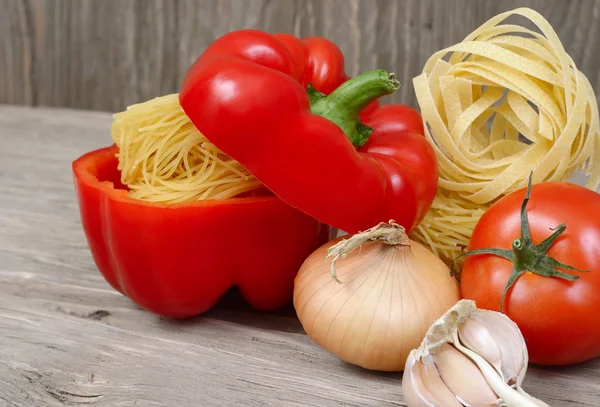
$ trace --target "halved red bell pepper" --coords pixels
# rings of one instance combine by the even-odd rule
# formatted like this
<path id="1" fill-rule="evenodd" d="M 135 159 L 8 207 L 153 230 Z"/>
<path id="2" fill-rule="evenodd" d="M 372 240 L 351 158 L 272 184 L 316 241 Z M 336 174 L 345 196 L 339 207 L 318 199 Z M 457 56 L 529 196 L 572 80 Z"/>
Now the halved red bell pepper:
<path id="1" fill-rule="evenodd" d="M 229 288 L 236 285 L 249 304 L 261 310 L 276 310 L 292 300 L 294 277 L 305 258 L 329 238 L 329 230 L 316 220 L 292 208 L 274 195 L 203 201 L 181 204 L 158 204 L 128 198 L 126 187 L 121 184 L 115 155 L 117 148 L 112 146 L 87 153 L 73 162 L 72 168 L 82 223 L 95 263 L 109 284 L 143 308 L 164 316 L 178 318 L 188 317 L 202 313 L 212 307 Z"/>
<path id="2" fill-rule="evenodd" d="M 371 227 L 379 222 L 393 219 L 409 231 L 421 221 L 433 201 L 437 188 L 437 164 L 433 148 L 423 136 L 423 125 L 420 115 L 410 107 L 403 105 L 380 106 L 376 99 L 395 91 L 399 85 L 391 73 L 381 70 L 371 71 L 350 80 L 344 72 L 344 59 L 338 47 L 326 39 L 313 37 L 302 40 L 287 34 L 272 35 L 258 30 L 240 30 L 224 35 L 211 44 L 189 69 L 180 90 L 180 104 L 199 131 L 224 152 L 241 163 L 258 179 L 285 202 L 326 223 L 349 233 L 354 233 Z"/>

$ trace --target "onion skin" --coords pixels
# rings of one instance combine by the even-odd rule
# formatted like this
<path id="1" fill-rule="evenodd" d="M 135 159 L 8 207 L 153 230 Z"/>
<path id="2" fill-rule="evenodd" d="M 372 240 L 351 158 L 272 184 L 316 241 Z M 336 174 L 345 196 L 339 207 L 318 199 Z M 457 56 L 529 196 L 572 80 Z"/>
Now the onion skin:
<path id="1" fill-rule="evenodd" d="M 345 238 L 341 237 L 333 240 L 320 247 L 305 260 L 296 277 L 293 302 L 299 319 L 307 335 L 320 346 L 344 361 L 371 370 L 398 372 L 403 371 L 410 351 L 419 346 L 431 324 L 439 318 L 460 299 L 459 283 L 450 275 L 450 269 L 426 247 L 407 238 L 408 245 L 391 245 L 378 241 L 369 241 L 336 261 L 337 276 L 343 283 L 335 282 L 330 273 L 331 260 L 327 258 L 329 248 Z"/>

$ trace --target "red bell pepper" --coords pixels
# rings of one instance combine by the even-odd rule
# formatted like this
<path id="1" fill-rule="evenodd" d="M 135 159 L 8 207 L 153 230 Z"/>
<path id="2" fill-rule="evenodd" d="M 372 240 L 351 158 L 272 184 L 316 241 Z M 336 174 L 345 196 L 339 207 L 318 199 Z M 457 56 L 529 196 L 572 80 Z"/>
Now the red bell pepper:
<path id="1" fill-rule="evenodd" d="M 128 198 L 126 187 L 121 184 L 115 154 L 118 149 L 114 146 L 90 152 L 75 160 L 72 167 L 82 223 L 95 263 L 109 284 L 143 308 L 164 316 L 178 318 L 188 317 L 202 313 L 212 307 L 229 288 L 236 284 L 245 299 L 254 307 L 264 310 L 276 309 L 291 301 L 294 277 L 305 258 L 328 239 L 328 229 L 314 219 L 292 208 L 275 196 L 244 197 L 217 201 L 211 200 L 180 204 L 158 204 Z"/>
<path id="2" fill-rule="evenodd" d="M 410 107 L 402 105 L 379 106 L 376 99 L 395 91 L 399 85 L 391 73 L 381 70 L 371 71 L 350 80 L 344 72 L 344 58 L 338 47 L 327 39 L 313 37 L 302 40 L 287 34 L 272 35 L 258 30 L 240 30 L 224 35 L 211 44 L 198 58 L 188 71 L 180 90 L 180 105 L 199 131 L 224 152 L 241 163 L 258 179 L 285 202 L 330 225 L 349 233 L 354 233 L 371 227 L 379 222 L 393 219 L 409 231 L 421 221 L 433 201 L 437 188 L 437 164 L 433 148 L 423 136 L 423 126 L 421 116 Z"/>

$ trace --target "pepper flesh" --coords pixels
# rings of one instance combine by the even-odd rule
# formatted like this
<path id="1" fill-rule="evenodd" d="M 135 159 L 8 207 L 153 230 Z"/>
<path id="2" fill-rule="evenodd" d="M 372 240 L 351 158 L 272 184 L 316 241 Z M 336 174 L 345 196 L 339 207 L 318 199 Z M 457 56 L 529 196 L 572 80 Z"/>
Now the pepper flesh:
<path id="1" fill-rule="evenodd" d="M 419 114 L 408 106 L 398 105 L 379 106 L 376 97 L 355 117 L 373 130 L 365 145 L 354 146 L 342 128 L 326 118 L 312 113 L 307 85 L 327 96 L 349 80 L 343 69 L 344 64 L 342 52 L 330 41 L 316 37 L 301 40 L 288 34 L 273 35 L 257 30 L 240 30 L 224 35 L 211 44 L 189 69 L 180 91 L 180 104 L 199 131 L 224 152 L 241 163 L 258 179 L 284 201 L 325 223 L 349 233 L 365 230 L 380 222 L 394 220 L 409 231 L 422 220 L 433 201 L 437 188 L 437 164 L 433 148 L 423 136 L 423 125 Z"/>
<path id="2" fill-rule="evenodd" d="M 82 224 L 96 265 L 109 284 L 143 308 L 166 317 L 183 318 L 200 314 L 211 308 L 227 290 L 236 285 L 249 304 L 260 310 L 274 310 L 290 302 L 293 294 L 293 280 L 304 259 L 329 238 L 330 230 L 314 219 L 292 208 L 274 195 L 203 201 L 181 204 L 157 204 L 127 198 L 127 189 L 120 183 L 115 154 L 118 150 L 113 146 L 86 153 L 74 162 L 72 168 Z"/>

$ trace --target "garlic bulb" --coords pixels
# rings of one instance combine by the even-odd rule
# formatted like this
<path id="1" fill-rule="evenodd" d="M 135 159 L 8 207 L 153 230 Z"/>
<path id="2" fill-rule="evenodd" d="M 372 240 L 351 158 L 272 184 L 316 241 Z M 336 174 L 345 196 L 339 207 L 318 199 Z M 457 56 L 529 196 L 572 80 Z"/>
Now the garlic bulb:
<path id="1" fill-rule="evenodd" d="M 460 300 L 430 327 L 420 347 L 411 351 L 407 360 L 402 381 L 402 386 L 405 399 L 409 407 L 477 407 L 481 406 L 514 407 L 549 407 L 546 403 L 530 396 L 521 387 L 528 366 L 528 354 L 525 341 L 517 325 L 504 314 L 477 308 L 473 300 Z"/>

